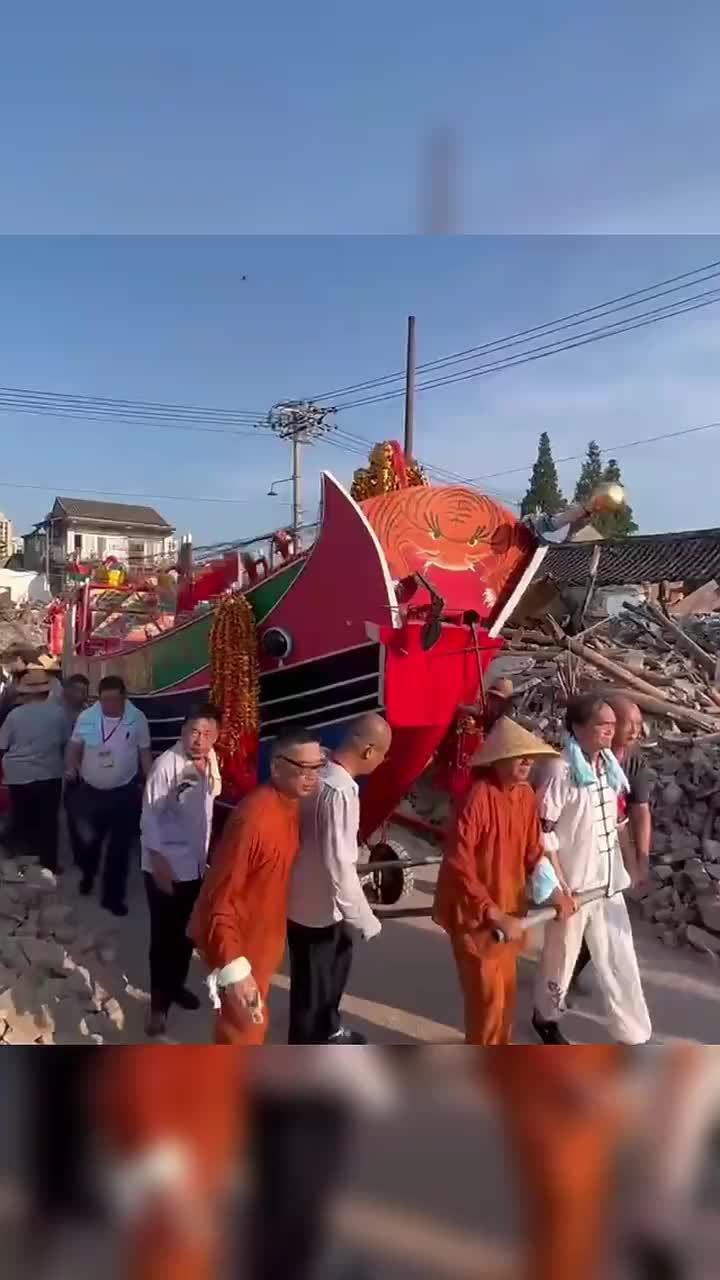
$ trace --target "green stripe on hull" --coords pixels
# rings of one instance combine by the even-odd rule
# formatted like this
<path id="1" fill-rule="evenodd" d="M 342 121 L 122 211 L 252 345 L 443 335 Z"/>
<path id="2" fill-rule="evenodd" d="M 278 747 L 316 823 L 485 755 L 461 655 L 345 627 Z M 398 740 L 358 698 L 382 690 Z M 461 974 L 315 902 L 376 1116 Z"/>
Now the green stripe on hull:
<path id="1" fill-rule="evenodd" d="M 161 690 L 185 680 L 195 672 L 207 666 L 209 659 L 209 639 L 215 610 L 200 615 L 193 621 L 152 641 L 152 686 L 154 690 Z M 247 594 L 253 608 L 258 623 L 262 623 L 299 575 L 304 564 L 300 561 L 291 564 L 249 590 Z"/>

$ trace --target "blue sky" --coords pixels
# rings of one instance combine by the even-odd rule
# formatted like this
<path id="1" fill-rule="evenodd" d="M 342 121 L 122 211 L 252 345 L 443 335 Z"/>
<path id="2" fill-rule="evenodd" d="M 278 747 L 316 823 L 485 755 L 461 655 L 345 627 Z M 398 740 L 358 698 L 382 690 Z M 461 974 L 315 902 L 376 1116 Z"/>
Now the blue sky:
<path id="1" fill-rule="evenodd" d="M 4 5 L 0 44 L 0 145 L 3 161 L 0 230 L 56 232 L 405 233 L 418 229 L 418 166 L 428 133 L 443 124 L 455 130 L 461 149 L 461 230 L 479 232 L 708 232 L 717 225 L 720 197 L 717 157 L 717 54 L 720 14 L 714 0 L 687 0 L 682 6 L 653 0 L 608 0 L 601 5 L 523 0 L 501 6 L 461 0 L 439 4 L 370 0 L 355 6 L 324 0 L 247 5 L 225 0 L 199 5 L 193 0 L 128 0 L 114 6 L 91 0 L 38 0 L 33 5 Z"/>
<path id="2" fill-rule="evenodd" d="M 302 397 L 394 371 L 403 365 L 406 314 L 416 314 L 420 362 L 508 334 L 720 258 L 720 237 L 270 237 L 221 238 L 5 237 L 0 240 L 0 383 L 60 392 L 259 410 L 284 397 Z M 471 477 L 531 464 L 540 430 L 549 430 L 557 457 L 582 452 L 592 436 L 604 446 L 720 420 L 719 374 L 720 308 L 711 308 L 532 364 L 419 395 L 417 407 L 417 453 L 421 458 Z M 182 496 L 181 502 L 157 497 L 157 507 L 200 542 L 251 534 L 287 520 L 288 487 L 275 500 L 265 497 L 269 482 L 289 474 L 288 447 L 271 437 L 232 437 L 1 413 L 0 505 L 22 531 L 44 514 L 55 493 L 85 488 Z M 720 429 L 618 453 L 640 525 L 645 531 L 718 525 L 716 477 L 720 468 Z M 401 433 L 402 404 L 396 400 L 341 413 L 338 425 L 370 442 Z M 323 465 L 346 481 L 361 460 L 328 442 L 307 456 L 305 501 L 314 510 Z M 491 486 L 515 498 L 523 493 L 526 475 L 494 478 Z M 565 491 L 573 489 L 577 463 L 559 467 Z"/>
<path id="3" fill-rule="evenodd" d="M 0 36 L 0 385 L 263 410 L 280 397 L 310 394 L 394 370 L 402 363 L 406 314 L 418 315 L 418 359 L 433 359 L 720 258 L 720 242 L 708 236 L 720 219 L 717 125 L 720 13 L 710 0 L 689 0 L 680 8 L 650 0 L 491 6 L 463 0 L 438 6 L 371 0 L 354 7 L 318 0 L 310 6 L 169 0 L 108 6 L 92 0 L 42 1 L 5 8 Z M 720 419 L 716 385 L 720 310 L 713 308 L 512 371 L 428 393 L 418 399 L 418 454 L 467 475 L 510 469 L 533 460 L 538 432 L 549 429 L 558 455 L 580 452 L 591 435 L 607 445 Z M 108 488 L 187 496 L 156 501 L 171 519 L 203 541 L 244 534 L 285 517 L 286 489 L 276 502 L 264 498 L 269 481 L 289 474 L 287 451 L 278 442 L 1 415 L 0 505 L 22 528 L 43 514 L 57 489 Z M 720 450 L 720 431 L 620 454 L 643 529 L 719 524 L 713 488 Z M 447 239 L 407 236 L 426 226 L 421 190 L 428 139 L 437 127 L 449 127 L 458 145 L 455 229 L 484 235 Z M 340 426 L 371 440 L 400 432 L 401 405 L 395 401 L 341 415 Z M 328 445 L 308 456 L 305 499 L 312 510 L 323 464 L 347 479 L 358 458 Z M 514 498 L 524 490 L 522 473 L 492 482 Z M 566 465 L 560 478 L 572 490 L 576 465 Z"/>

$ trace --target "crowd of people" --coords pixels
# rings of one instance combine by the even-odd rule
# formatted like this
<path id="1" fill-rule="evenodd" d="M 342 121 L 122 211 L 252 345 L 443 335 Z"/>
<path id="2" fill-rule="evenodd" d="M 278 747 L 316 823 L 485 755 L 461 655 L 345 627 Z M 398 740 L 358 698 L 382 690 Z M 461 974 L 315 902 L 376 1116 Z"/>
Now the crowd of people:
<path id="1" fill-rule="evenodd" d="M 217 1012 L 215 1039 L 222 1044 L 263 1044 L 268 1030 L 268 994 L 288 944 L 290 963 L 290 1044 L 364 1044 L 363 1037 L 343 1025 L 340 1005 L 350 976 L 354 938 L 372 939 L 382 931 L 357 875 L 361 780 L 383 763 L 391 744 L 391 728 L 379 714 L 366 714 L 347 726 L 345 737 L 329 758 L 317 733 L 293 729 L 272 744 L 270 778 L 235 807 L 211 853 L 214 816 L 222 785 L 216 747 L 221 728 L 221 713 L 208 703 L 190 713 L 177 742 L 153 762 L 147 720 L 128 698 L 121 678 L 105 676 L 91 705 L 84 676 L 72 676 L 64 683 L 46 661 L 20 671 L 0 726 L 0 758 L 12 805 L 10 852 L 38 854 L 46 867 L 58 872 L 58 814 L 63 806 L 81 895 L 91 895 L 99 878 L 101 905 L 116 916 L 127 915 L 127 886 L 138 835 L 150 923 L 148 1036 L 165 1036 L 172 1006 L 197 1011 L 203 1002 L 186 984 L 194 948 L 207 963 L 209 996 Z M 647 876 L 651 834 L 647 771 L 636 748 L 643 724 L 638 709 L 627 698 L 589 693 L 569 700 L 565 744 L 559 752 L 512 719 L 512 686 L 505 682 L 492 686 L 482 711 L 480 744 L 472 759 L 468 788 L 458 798 L 436 888 L 433 917 L 449 936 L 464 998 L 466 1043 L 476 1045 L 511 1044 L 515 1009 L 516 975 L 530 905 L 553 908 L 537 970 L 532 1027 L 542 1045 L 566 1045 L 560 1020 L 581 990 L 584 971 L 591 961 L 604 998 L 610 1034 L 620 1044 L 646 1044 L 652 1035 L 623 891 Z"/>

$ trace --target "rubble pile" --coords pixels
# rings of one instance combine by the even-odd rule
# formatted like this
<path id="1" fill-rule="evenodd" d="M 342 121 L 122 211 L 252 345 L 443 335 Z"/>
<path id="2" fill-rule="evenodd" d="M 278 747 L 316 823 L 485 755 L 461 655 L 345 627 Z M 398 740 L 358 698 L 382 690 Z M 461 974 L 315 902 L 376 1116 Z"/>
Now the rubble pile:
<path id="1" fill-rule="evenodd" d="M 665 615 L 656 605 L 628 606 L 615 618 L 605 619 L 575 636 L 568 635 L 550 618 L 530 630 L 510 630 L 506 652 L 526 658 L 524 674 L 516 680 L 516 712 L 520 720 L 559 746 L 566 700 L 573 693 L 600 688 L 626 693 L 639 705 L 645 720 L 646 738 L 643 749 L 653 780 L 653 843 L 650 883 L 633 891 L 642 911 L 666 946 L 691 945 L 717 962 L 720 955 L 720 631 L 716 618 L 688 618 L 679 623 Z"/>
<path id="2" fill-rule="evenodd" d="M 658 936 L 669 946 L 675 947 L 687 942 L 703 953 L 720 957 L 720 748 L 696 745 L 665 747 L 660 743 L 648 751 L 648 762 L 654 776 L 653 813 L 653 846 L 650 883 L 636 891 L 643 915 L 655 925 Z"/>
<path id="3" fill-rule="evenodd" d="M 72 907 L 59 900 L 57 878 L 34 859 L 0 860 L 0 1045 L 69 1045 L 119 1042 L 126 1021 L 122 1006 L 113 992 L 116 976 L 111 969 L 115 959 L 112 936 L 85 933 L 75 921 Z"/>

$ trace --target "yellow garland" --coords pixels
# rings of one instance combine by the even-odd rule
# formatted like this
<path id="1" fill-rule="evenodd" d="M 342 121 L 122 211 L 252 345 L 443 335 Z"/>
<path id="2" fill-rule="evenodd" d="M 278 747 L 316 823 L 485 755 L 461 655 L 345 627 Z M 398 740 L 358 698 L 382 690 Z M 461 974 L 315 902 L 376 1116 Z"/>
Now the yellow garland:
<path id="1" fill-rule="evenodd" d="M 373 497 L 395 491 L 402 487 L 400 478 L 396 471 L 393 458 L 393 448 L 390 442 L 385 442 L 375 446 L 370 453 L 368 468 L 359 468 L 354 474 L 351 492 L 354 501 L 361 502 Z M 415 487 L 428 484 L 425 475 L 421 467 L 414 460 L 409 459 L 406 464 L 408 487 Z"/>
<path id="2" fill-rule="evenodd" d="M 259 684 L 258 651 L 255 617 L 251 605 L 243 594 L 238 592 L 225 598 L 216 609 L 210 637 L 211 696 L 213 701 L 223 713 L 223 723 L 219 743 L 221 757 L 229 758 L 246 745 L 248 735 L 257 735 L 259 728 Z"/>

